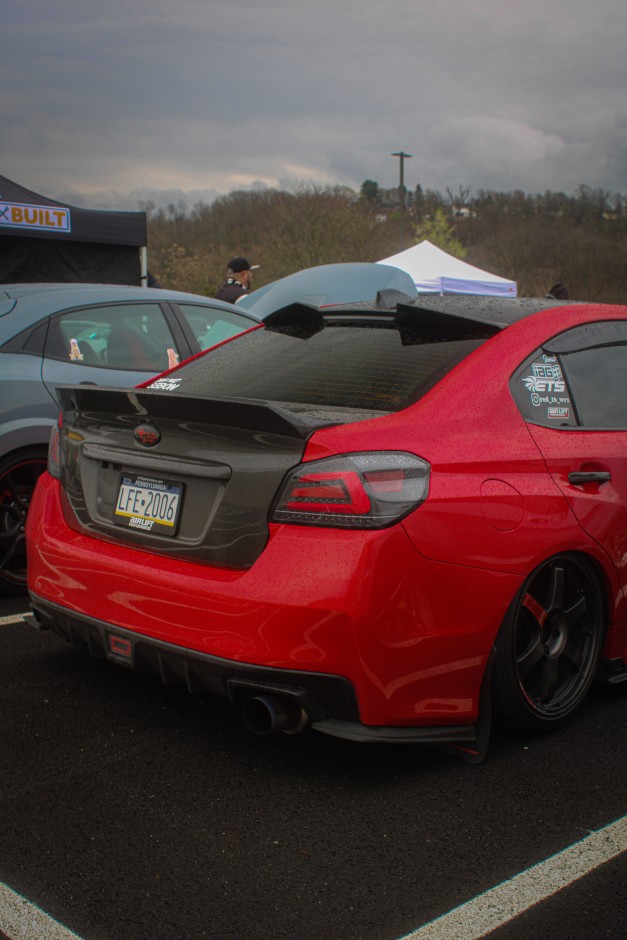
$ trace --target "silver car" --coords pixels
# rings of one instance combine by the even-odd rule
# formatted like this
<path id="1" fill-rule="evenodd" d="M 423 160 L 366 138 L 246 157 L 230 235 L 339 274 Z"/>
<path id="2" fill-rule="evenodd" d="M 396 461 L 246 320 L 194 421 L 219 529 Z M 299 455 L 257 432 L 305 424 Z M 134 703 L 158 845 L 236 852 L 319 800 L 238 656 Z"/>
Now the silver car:
<path id="1" fill-rule="evenodd" d="M 259 318 L 255 313 L 206 297 L 167 290 L 128 286 L 60 283 L 0 285 L 0 593 L 22 593 L 26 587 L 25 520 L 35 483 L 46 465 L 50 432 L 59 414 L 55 387 L 64 384 L 89 384 L 132 387 L 188 357 L 258 324 Z"/>

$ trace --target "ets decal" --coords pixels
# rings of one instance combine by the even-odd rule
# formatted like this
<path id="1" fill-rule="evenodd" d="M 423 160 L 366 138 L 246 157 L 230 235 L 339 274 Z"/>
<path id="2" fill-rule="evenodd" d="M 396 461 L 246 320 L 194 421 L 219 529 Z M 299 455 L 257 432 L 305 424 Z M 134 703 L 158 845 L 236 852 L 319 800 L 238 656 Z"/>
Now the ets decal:
<path id="1" fill-rule="evenodd" d="M 560 366 L 553 359 L 553 363 L 545 362 L 536 362 L 532 364 L 532 375 L 526 376 L 523 380 L 527 388 L 534 394 L 549 393 L 565 393 L 565 384 Z M 549 357 L 543 357 L 544 360 Z"/>
<path id="2" fill-rule="evenodd" d="M 531 374 L 523 375 L 521 380 L 529 394 L 529 401 L 534 409 L 542 409 L 542 417 L 546 418 L 549 423 L 558 421 L 562 424 L 571 424 L 572 406 L 563 373 L 560 365 L 556 357 L 544 354 L 531 365 Z"/>

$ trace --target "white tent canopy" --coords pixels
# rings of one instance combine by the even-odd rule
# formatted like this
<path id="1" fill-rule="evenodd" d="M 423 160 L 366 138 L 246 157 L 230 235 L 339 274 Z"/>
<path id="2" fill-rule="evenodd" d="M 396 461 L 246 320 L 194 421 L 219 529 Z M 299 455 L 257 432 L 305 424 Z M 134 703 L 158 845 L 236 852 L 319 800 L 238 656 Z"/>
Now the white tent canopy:
<path id="1" fill-rule="evenodd" d="M 387 265 L 396 267 L 410 274 L 414 281 L 418 291 L 424 293 L 490 295 L 517 297 L 517 283 L 482 270 L 448 254 L 427 240 L 408 249 L 378 262 Z"/>

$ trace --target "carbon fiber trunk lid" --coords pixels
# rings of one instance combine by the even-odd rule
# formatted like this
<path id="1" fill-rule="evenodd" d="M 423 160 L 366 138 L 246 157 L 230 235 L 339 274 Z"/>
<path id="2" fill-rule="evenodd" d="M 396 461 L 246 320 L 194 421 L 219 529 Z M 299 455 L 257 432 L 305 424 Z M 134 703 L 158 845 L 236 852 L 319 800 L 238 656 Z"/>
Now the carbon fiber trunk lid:
<path id="1" fill-rule="evenodd" d="M 353 411 L 232 399 L 206 399 L 145 389 L 125 390 L 83 386 L 63 386 L 59 388 L 63 417 L 61 439 L 63 504 L 69 524 L 99 536 L 158 553 L 230 568 L 250 568 L 268 541 L 268 514 L 286 472 L 301 461 L 308 436 L 317 428 L 366 418 L 372 415 Z M 128 492 L 150 497 L 151 492 L 170 494 L 177 507 L 174 520 L 156 524 L 143 520 L 138 496 L 134 506 Z M 150 440 L 159 439 L 148 447 L 138 440 L 138 429 L 150 429 Z"/>

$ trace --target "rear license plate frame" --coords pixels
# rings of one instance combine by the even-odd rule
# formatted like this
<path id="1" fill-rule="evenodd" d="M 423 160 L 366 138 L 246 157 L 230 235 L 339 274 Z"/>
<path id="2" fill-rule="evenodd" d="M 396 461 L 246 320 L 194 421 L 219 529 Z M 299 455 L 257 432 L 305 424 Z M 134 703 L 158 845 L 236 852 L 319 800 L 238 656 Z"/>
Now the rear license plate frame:
<path id="1" fill-rule="evenodd" d="M 113 511 L 113 520 L 115 524 L 136 533 L 165 536 L 170 538 L 176 535 L 180 519 L 185 487 L 183 482 L 149 476 L 145 474 L 122 472 L 119 477 L 116 500 Z M 154 508 L 160 510 L 155 516 Z"/>

